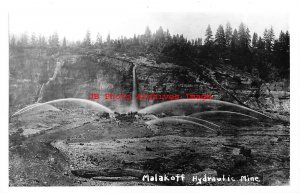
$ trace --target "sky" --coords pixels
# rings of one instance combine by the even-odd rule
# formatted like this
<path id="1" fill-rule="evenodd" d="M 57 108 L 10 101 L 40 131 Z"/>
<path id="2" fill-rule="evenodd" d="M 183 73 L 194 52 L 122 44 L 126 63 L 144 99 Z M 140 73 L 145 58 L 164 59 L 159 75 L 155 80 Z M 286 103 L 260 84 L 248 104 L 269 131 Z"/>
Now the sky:
<path id="1" fill-rule="evenodd" d="M 208 1 L 197 0 L 173 1 L 159 1 L 141 0 L 137 1 L 131 0 L 122 1 L 114 0 L 109 1 L 89 0 L 76 1 L 40 0 L 34 0 L 20 1 L 12 0 L 9 10 L 9 33 L 17 35 L 25 32 L 30 36 L 33 32 L 37 35 L 42 34 L 48 36 L 56 31 L 62 39 L 63 35 L 69 40 L 75 41 L 83 39 L 88 29 L 91 32 L 92 40 L 95 40 L 97 33 L 100 33 L 104 40 L 109 32 L 112 38 L 124 36 L 131 37 L 135 34 L 143 34 L 147 25 L 153 33 L 161 25 L 165 31 L 168 28 L 171 34 L 182 34 L 189 39 L 200 37 L 204 37 L 206 28 L 210 24 L 214 34 L 220 24 L 225 26 L 227 22 L 230 22 L 233 28 L 238 28 L 239 23 L 243 22 L 249 27 L 251 35 L 255 32 L 262 36 L 264 29 L 272 26 L 277 37 L 281 29 L 285 31 L 289 29 L 288 25 L 289 15 L 280 6 L 272 11 L 267 11 L 263 8 L 263 4 L 258 1 L 252 1 L 248 3 L 239 4 L 240 1 L 231 0 L 223 1 L 212 0 Z"/>

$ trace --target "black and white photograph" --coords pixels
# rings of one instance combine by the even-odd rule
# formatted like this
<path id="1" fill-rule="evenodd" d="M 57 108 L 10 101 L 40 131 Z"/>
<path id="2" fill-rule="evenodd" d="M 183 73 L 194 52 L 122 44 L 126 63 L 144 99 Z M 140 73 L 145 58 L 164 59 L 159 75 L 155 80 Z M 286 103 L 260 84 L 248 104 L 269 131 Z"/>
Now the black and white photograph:
<path id="1" fill-rule="evenodd" d="M 291 178 L 290 121 L 290 53 L 290 36 L 297 35 L 291 33 L 290 16 L 287 10 L 275 11 L 252 10 L 251 1 L 245 1 L 235 9 L 234 3 L 224 7 L 212 4 L 204 5 L 207 9 L 200 9 L 203 1 L 173 1 L 177 6 L 182 4 L 183 8 L 172 9 L 172 1 L 151 3 L 151 1 L 114 1 L 106 4 L 102 1 L 57 1 L 51 0 L 39 1 L 20 1 L 9 10 L 7 20 L 8 76 L 8 128 L 0 128 L 8 131 L 8 187 L 107 186 L 289 186 Z"/>

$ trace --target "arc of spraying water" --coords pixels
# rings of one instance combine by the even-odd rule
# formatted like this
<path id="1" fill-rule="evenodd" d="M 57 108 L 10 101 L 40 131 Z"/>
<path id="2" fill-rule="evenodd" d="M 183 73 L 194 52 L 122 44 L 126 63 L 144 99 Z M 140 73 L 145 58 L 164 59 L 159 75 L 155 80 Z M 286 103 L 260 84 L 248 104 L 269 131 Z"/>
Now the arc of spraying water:
<path id="1" fill-rule="evenodd" d="M 188 116 L 170 116 L 173 118 L 177 118 L 191 121 L 196 122 L 200 122 L 200 124 L 202 123 L 206 123 L 216 127 L 222 127 L 212 122 L 202 119 L 196 117 Z"/>
<path id="2" fill-rule="evenodd" d="M 174 122 L 187 123 L 196 125 L 201 127 L 215 132 L 215 129 L 213 129 L 209 127 L 199 123 L 192 121 L 178 118 L 170 117 L 165 117 L 163 118 L 151 120 L 146 122 L 147 125 L 151 125 L 164 122 Z"/>
<path id="3" fill-rule="evenodd" d="M 258 120 L 257 118 L 252 116 L 237 112 L 227 111 L 207 111 L 203 112 L 195 113 L 188 116 L 193 117 L 201 117 L 201 115 L 206 115 L 219 113 L 220 114 L 227 114 L 238 115 L 253 119 Z"/>
<path id="4" fill-rule="evenodd" d="M 97 107 L 106 112 L 111 114 L 113 111 L 107 107 L 105 107 L 105 106 L 95 102 L 89 100 L 77 98 L 65 98 L 63 99 L 58 99 L 50 101 L 44 103 L 40 103 L 33 105 L 30 106 L 32 107 L 28 107 L 28 106 L 18 111 L 11 116 L 14 116 L 23 113 L 24 113 L 37 107 L 41 106 L 45 104 L 50 104 L 60 102 L 66 102 L 64 101 L 71 102 L 81 102 L 87 104 L 89 104 L 93 106 Z"/>
<path id="5" fill-rule="evenodd" d="M 32 104 L 25 107 L 19 110 L 12 115 L 13 116 L 19 114 L 20 114 L 25 111 L 29 110 L 36 106 L 40 105 L 42 103 L 34 103 L 36 104 Z"/>
<path id="6" fill-rule="evenodd" d="M 267 117 L 268 118 L 272 119 L 272 118 L 264 114 L 259 112 L 240 105 L 235 104 L 223 101 L 215 100 L 212 99 L 204 101 L 200 99 L 180 99 L 178 100 L 168 101 L 153 105 L 140 110 L 138 112 L 142 114 L 149 113 L 154 114 L 164 112 L 168 112 L 172 114 L 174 114 L 174 112 L 181 112 L 180 116 L 181 115 L 185 115 L 192 114 L 200 110 L 204 111 L 213 110 L 224 109 L 225 107 L 230 108 L 235 112 L 241 111 L 246 114 L 250 114 L 254 116 L 261 116 L 265 118 Z"/>

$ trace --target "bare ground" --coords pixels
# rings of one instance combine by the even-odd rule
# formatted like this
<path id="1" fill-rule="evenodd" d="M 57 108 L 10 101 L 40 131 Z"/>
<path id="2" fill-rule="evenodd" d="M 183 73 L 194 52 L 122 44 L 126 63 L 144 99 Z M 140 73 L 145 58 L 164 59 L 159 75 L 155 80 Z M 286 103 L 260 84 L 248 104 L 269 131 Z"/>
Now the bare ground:
<path id="1" fill-rule="evenodd" d="M 212 177 L 230 176 L 238 179 L 243 175 L 259 177 L 260 182 L 244 182 L 238 181 L 205 183 L 204 185 L 284 185 L 289 183 L 290 158 L 289 147 L 289 123 L 271 120 L 267 121 L 242 121 L 237 118 L 230 121 L 215 116 L 213 122 L 222 126 L 215 132 L 204 130 L 193 125 L 183 124 L 166 124 L 154 126 L 149 126 L 144 123 L 150 117 L 139 115 L 126 115 L 125 119 L 119 120 L 108 118 L 81 108 L 67 110 L 38 112 L 10 118 L 10 165 L 9 172 L 10 186 L 70 186 L 137 185 L 199 185 L 192 181 L 191 176 L 202 176 L 206 174 Z M 141 177 L 146 174 L 185 174 L 187 178 L 184 182 L 144 182 Z"/>

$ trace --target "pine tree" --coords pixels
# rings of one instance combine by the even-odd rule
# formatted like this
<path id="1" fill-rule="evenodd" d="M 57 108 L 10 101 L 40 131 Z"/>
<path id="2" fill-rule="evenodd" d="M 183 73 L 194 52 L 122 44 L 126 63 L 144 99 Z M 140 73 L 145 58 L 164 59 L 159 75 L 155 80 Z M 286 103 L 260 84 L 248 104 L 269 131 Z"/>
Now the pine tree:
<path id="1" fill-rule="evenodd" d="M 236 29 L 235 29 L 232 36 L 231 44 L 231 48 L 234 49 L 238 47 L 238 40 L 239 42 L 238 37 L 238 33 Z"/>
<path id="2" fill-rule="evenodd" d="M 252 47 L 256 48 L 257 46 L 258 37 L 257 33 L 254 32 L 252 39 Z"/>
<path id="3" fill-rule="evenodd" d="M 155 35 L 156 37 L 156 39 L 163 40 L 164 39 L 164 35 L 163 28 L 160 26 L 158 30 L 157 30 Z"/>
<path id="4" fill-rule="evenodd" d="M 246 42 L 248 49 L 250 47 L 251 41 L 251 37 L 249 28 L 247 26 L 246 33 Z"/>
<path id="5" fill-rule="evenodd" d="M 261 37 L 259 37 L 257 43 L 257 48 L 260 49 L 265 49 L 264 41 L 263 41 Z"/>
<path id="6" fill-rule="evenodd" d="M 203 43 L 202 38 L 198 38 L 198 42 L 197 40 L 198 44 L 198 45 L 202 46 L 203 45 L 202 41 Z"/>
<path id="7" fill-rule="evenodd" d="M 144 37 L 143 38 L 143 42 L 147 44 L 145 45 L 148 45 L 152 36 L 151 30 L 150 29 L 148 25 L 145 30 Z"/>
<path id="8" fill-rule="evenodd" d="M 111 41 L 110 34 L 109 32 L 106 39 L 106 41 L 109 45 Z"/>
<path id="9" fill-rule="evenodd" d="M 86 33 L 86 34 L 83 44 L 85 45 L 83 46 L 87 48 L 91 47 L 91 35 L 89 29 Z"/>
<path id="10" fill-rule="evenodd" d="M 23 33 L 25 34 L 22 34 L 20 39 L 17 44 L 22 47 L 27 47 L 28 45 L 28 37 L 27 33 Z"/>
<path id="11" fill-rule="evenodd" d="M 282 31 L 281 31 L 278 39 L 279 43 L 283 43 L 285 40 L 285 33 Z"/>
<path id="12" fill-rule="evenodd" d="M 250 34 L 250 30 L 247 28 L 246 27 L 242 22 L 239 27 L 238 34 L 238 39 L 240 48 L 244 50 L 249 48 L 250 44 L 250 38 L 251 38 Z"/>
<path id="13" fill-rule="evenodd" d="M 213 41 L 212 35 L 212 31 L 210 26 L 209 24 L 206 30 L 205 37 L 206 37 L 204 41 L 204 44 L 209 46 L 212 45 Z"/>
<path id="14" fill-rule="evenodd" d="M 273 51 L 271 52 L 274 52 L 272 65 L 273 64 L 279 70 L 279 74 L 283 77 L 289 77 L 290 60 L 289 47 L 289 32 L 285 33 L 281 31 L 278 40 L 277 40 L 274 41 Z"/>
<path id="15" fill-rule="evenodd" d="M 63 41 L 62 47 L 65 48 L 67 47 L 66 40 L 66 36 L 65 38 L 64 36 Z"/>
<path id="16" fill-rule="evenodd" d="M 59 37 L 57 33 L 55 32 L 53 36 L 53 42 L 54 46 L 59 47 L 60 43 L 59 45 Z"/>
<path id="17" fill-rule="evenodd" d="M 38 46 L 41 47 L 46 47 L 47 45 L 47 43 L 45 37 L 41 35 L 39 35 L 38 42 Z"/>
<path id="18" fill-rule="evenodd" d="M 225 49 L 226 45 L 226 42 L 225 33 L 222 25 L 220 25 L 217 30 L 215 36 L 215 43 L 217 46 L 218 47 L 221 49 Z"/>
<path id="19" fill-rule="evenodd" d="M 32 33 L 31 38 L 31 44 L 32 46 L 36 46 L 37 45 L 37 41 L 35 33 Z"/>
<path id="20" fill-rule="evenodd" d="M 269 39 L 271 50 L 273 49 L 275 37 L 273 28 L 272 25 L 268 32 Z"/>
<path id="21" fill-rule="evenodd" d="M 229 22 L 227 22 L 226 27 L 225 33 L 226 45 L 228 47 L 230 47 L 232 38 L 232 28 Z"/>
<path id="22" fill-rule="evenodd" d="M 170 42 L 171 38 L 172 38 L 168 29 L 167 29 L 165 37 L 166 37 L 166 41 L 169 42 Z"/>
<path id="23" fill-rule="evenodd" d="M 265 49 L 269 52 L 271 52 L 273 48 L 274 44 L 274 36 L 275 38 L 274 32 L 272 26 L 268 31 L 266 28 L 263 34 L 263 38 L 265 45 Z"/>
<path id="24" fill-rule="evenodd" d="M 99 46 L 102 44 L 102 37 L 99 32 L 98 34 L 97 32 L 96 45 Z"/>
<path id="25" fill-rule="evenodd" d="M 145 30 L 145 31 L 144 35 L 146 39 L 150 39 L 151 37 L 151 31 L 148 25 Z"/>
<path id="26" fill-rule="evenodd" d="M 195 46 L 195 40 L 193 38 L 191 41 L 191 45 L 194 46 Z"/>
<path id="27" fill-rule="evenodd" d="M 289 52 L 290 48 L 290 36 L 288 31 L 286 31 L 285 37 L 286 49 L 287 47 L 287 52 Z"/>
<path id="28" fill-rule="evenodd" d="M 54 34 L 49 37 L 49 41 L 47 42 L 49 42 L 49 46 L 54 47 L 59 47 L 59 37 L 57 33 L 55 32 Z"/>
<path id="29" fill-rule="evenodd" d="M 138 43 L 139 45 L 139 41 L 135 33 L 133 39 L 133 44 L 137 45 Z"/>

